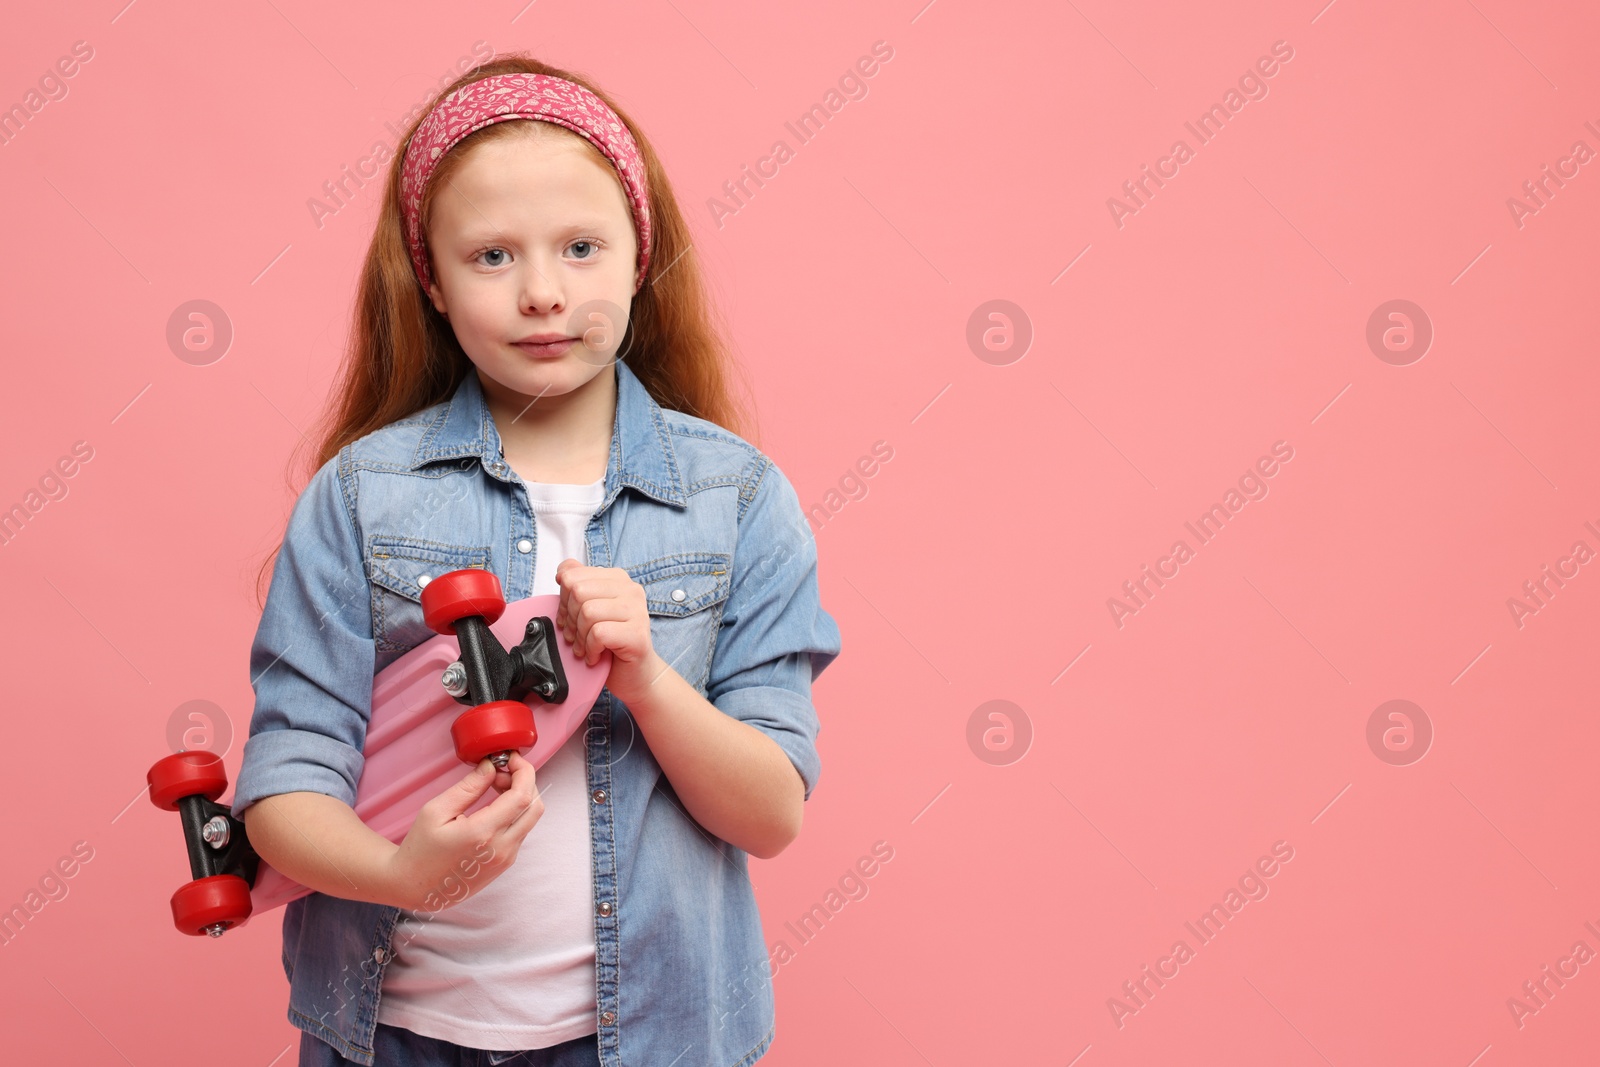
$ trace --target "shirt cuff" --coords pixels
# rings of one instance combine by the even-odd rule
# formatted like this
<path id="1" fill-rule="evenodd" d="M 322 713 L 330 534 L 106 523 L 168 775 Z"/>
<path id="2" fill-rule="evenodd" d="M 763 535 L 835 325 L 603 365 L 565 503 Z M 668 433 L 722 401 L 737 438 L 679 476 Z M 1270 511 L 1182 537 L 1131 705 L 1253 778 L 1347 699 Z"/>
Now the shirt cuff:
<path id="1" fill-rule="evenodd" d="M 233 817 L 237 819 L 247 807 L 266 796 L 303 791 L 321 793 L 335 797 L 354 808 L 356 789 L 364 762 L 363 754 L 345 743 L 318 732 L 293 728 L 264 731 L 248 738 L 244 750 L 244 756 L 231 806 Z"/>
<path id="2" fill-rule="evenodd" d="M 820 758 L 815 744 L 818 722 L 812 701 L 790 689 L 772 686 L 750 686 L 727 691 L 711 702 L 721 711 L 759 730 L 778 744 L 794 765 L 804 784 L 804 800 L 809 798 L 820 772 Z"/>

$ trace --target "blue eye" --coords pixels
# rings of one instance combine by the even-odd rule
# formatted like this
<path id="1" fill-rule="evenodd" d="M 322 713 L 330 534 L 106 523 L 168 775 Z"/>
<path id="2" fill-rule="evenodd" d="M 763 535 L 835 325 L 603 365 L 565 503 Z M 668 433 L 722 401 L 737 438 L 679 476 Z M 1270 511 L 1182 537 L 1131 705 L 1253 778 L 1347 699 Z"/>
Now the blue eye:
<path id="1" fill-rule="evenodd" d="M 597 247 L 594 242 L 586 240 L 581 240 L 573 243 L 569 248 L 576 248 L 580 246 L 585 246 L 597 252 Z M 577 257 L 581 259 L 595 258 L 592 255 Z"/>
<path id="2" fill-rule="evenodd" d="M 506 254 L 504 249 L 496 248 L 491 248 L 479 253 L 479 258 L 488 255 L 498 253 L 503 255 Z M 496 266 L 503 265 L 502 263 L 489 263 L 485 266 Z"/>

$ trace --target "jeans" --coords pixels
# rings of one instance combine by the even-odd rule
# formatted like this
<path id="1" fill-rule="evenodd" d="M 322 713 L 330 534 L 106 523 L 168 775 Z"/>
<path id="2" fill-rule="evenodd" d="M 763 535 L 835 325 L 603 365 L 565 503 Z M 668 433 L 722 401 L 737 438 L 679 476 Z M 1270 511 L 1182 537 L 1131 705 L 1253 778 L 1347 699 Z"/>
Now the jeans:
<path id="1" fill-rule="evenodd" d="M 492 1051 L 471 1048 L 416 1034 L 408 1029 L 378 1023 L 374 1040 L 375 1067 L 487 1067 L 504 1064 L 508 1067 L 598 1067 L 597 1035 L 593 1033 L 545 1048 L 522 1051 Z M 327 1043 L 301 1032 L 299 1067 L 346 1067 L 353 1062 L 342 1057 Z"/>

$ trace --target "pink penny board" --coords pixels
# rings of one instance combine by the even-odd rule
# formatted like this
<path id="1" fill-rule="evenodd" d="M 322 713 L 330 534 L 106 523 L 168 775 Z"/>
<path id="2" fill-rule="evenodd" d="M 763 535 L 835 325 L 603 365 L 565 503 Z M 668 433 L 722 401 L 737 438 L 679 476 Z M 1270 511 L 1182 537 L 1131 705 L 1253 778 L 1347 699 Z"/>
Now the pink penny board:
<path id="1" fill-rule="evenodd" d="M 458 702 L 444 690 L 440 677 L 447 666 L 461 657 L 454 635 L 438 635 L 405 653 L 374 677 L 371 717 L 364 747 L 365 764 L 357 787 L 355 813 L 371 829 L 396 844 L 403 841 L 422 805 L 465 776 L 470 768 L 455 753 L 450 725 L 470 706 Z M 533 711 L 537 742 L 523 757 L 537 768 L 543 765 L 582 725 L 605 684 L 611 665 L 611 653 L 604 650 L 593 668 L 574 655 L 573 647 L 557 628 L 556 640 L 568 685 L 568 696 L 561 704 L 547 705 L 532 694 L 526 699 Z M 528 620 L 540 615 L 555 620 L 560 596 L 546 594 L 510 603 L 490 630 L 506 649 L 522 641 Z M 273 869 L 262 860 L 251 896 L 253 917 L 309 894 L 310 890 Z M 500 794 L 491 787 L 466 811 L 475 812 L 493 802 Z"/>

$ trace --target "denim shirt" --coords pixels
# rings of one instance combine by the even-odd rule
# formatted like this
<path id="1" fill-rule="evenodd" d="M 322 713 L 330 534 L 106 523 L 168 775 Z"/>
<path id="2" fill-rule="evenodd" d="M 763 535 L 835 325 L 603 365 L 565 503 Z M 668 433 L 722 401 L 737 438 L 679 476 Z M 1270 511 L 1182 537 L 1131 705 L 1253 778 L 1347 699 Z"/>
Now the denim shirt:
<path id="1" fill-rule="evenodd" d="M 494 572 L 510 602 L 531 595 L 538 537 L 523 482 L 507 464 L 476 373 L 470 371 L 450 399 L 353 441 L 315 473 L 293 508 L 249 661 L 256 702 L 231 808 L 236 817 L 261 797 L 297 791 L 320 792 L 354 806 L 375 674 L 433 634 L 421 617 L 421 579 L 468 566 Z M 815 543 L 793 486 L 765 454 L 714 423 L 660 407 L 625 363 L 616 362 L 617 405 L 602 503 L 585 530 L 590 566 L 623 568 L 645 591 L 656 652 L 720 711 L 764 733 L 790 757 L 810 797 L 820 770 L 811 683 L 842 649 L 838 625 L 820 605 Z M 606 689 L 589 710 L 584 738 L 592 849 L 598 1050 L 605 1067 L 747 1065 L 765 1053 L 776 1033 L 768 957 L 745 852 L 702 828 L 680 802 L 622 701 Z M 288 1021 L 355 1062 L 372 1067 L 379 996 L 400 909 L 316 892 L 285 906 L 282 962 L 290 984 Z"/>

